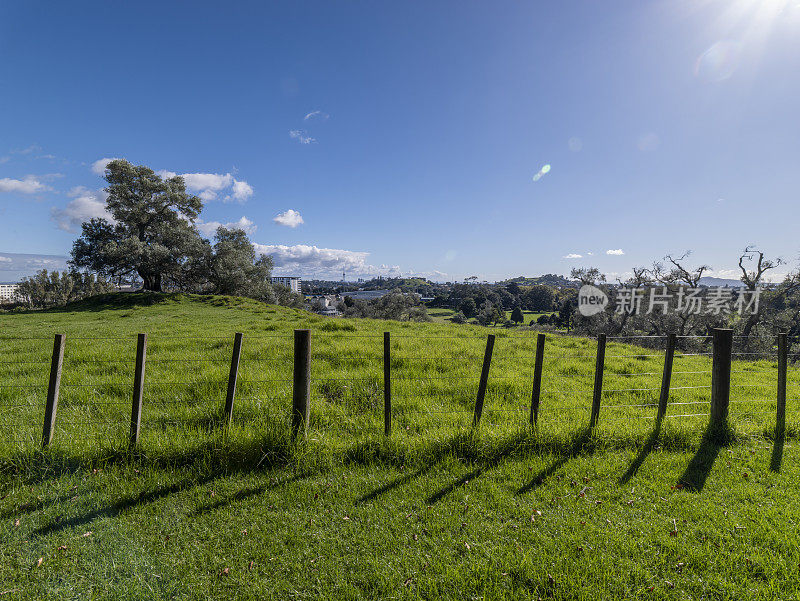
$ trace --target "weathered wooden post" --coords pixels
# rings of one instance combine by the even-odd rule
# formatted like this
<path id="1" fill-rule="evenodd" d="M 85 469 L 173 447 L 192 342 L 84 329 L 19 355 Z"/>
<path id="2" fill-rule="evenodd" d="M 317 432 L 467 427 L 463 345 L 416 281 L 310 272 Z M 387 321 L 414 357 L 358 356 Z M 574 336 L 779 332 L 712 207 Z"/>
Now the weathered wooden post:
<path id="1" fill-rule="evenodd" d="M 598 335 L 596 360 L 592 407 L 590 422 L 590 428 L 594 428 L 599 418 L 600 407 L 601 403 L 605 353 L 606 343 L 606 334 L 602 333 Z"/>
<path id="2" fill-rule="evenodd" d="M 660 421 L 664 418 L 666 414 L 670 391 L 672 370 L 676 340 L 676 334 L 668 334 L 667 339 L 659 400 L 657 416 L 657 420 Z"/>
<path id="3" fill-rule="evenodd" d="M 732 329 L 724 329 L 718 328 L 713 330 L 713 350 L 710 419 L 709 428 L 712 434 L 716 436 L 724 436 L 727 429 L 727 422 L 730 398 L 730 385 L 733 333 Z"/>
<path id="4" fill-rule="evenodd" d="M 390 332 L 384 332 L 383 342 L 384 346 L 383 351 L 384 392 L 384 434 L 389 437 L 391 430 L 391 357 L 390 348 Z"/>
<path id="5" fill-rule="evenodd" d="M 546 337 L 544 333 L 538 333 L 537 339 L 534 368 L 533 383 L 530 413 L 530 423 L 537 426 L 541 391 L 541 381 L 543 365 L 545 341 Z"/>
<path id="6" fill-rule="evenodd" d="M 65 337 L 63 334 L 56 334 L 54 338 L 54 342 L 46 403 L 43 430 L 42 444 L 45 448 L 51 443 L 53 435 L 57 413 L 57 409 L 63 360 Z"/>
<path id="7" fill-rule="evenodd" d="M 304 438 L 310 422 L 310 330 L 304 329 L 294 330 L 294 360 L 293 383 L 292 430 L 292 438 L 296 439 L 302 428 Z"/>
<path id="8" fill-rule="evenodd" d="M 777 342 L 778 344 L 778 371 L 777 394 L 776 429 L 776 434 L 781 437 L 785 431 L 786 388 L 787 380 L 788 346 L 786 333 L 779 333 Z"/>
<path id="9" fill-rule="evenodd" d="M 229 427 L 232 421 L 233 408 L 237 381 L 243 334 L 239 332 L 235 333 L 234 343 L 230 367 L 227 387 L 225 407 L 225 427 Z"/>
<path id="10" fill-rule="evenodd" d="M 493 349 L 495 338 L 495 334 L 488 334 L 487 340 L 478 391 L 475 404 L 474 411 L 473 428 L 478 426 L 482 413 L 485 395 L 488 383 L 488 379 Z"/>
<path id="11" fill-rule="evenodd" d="M 136 446 L 139 441 L 144 384 L 147 341 L 147 334 L 139 333 L 137 339 L 137 347 L 134 380 L 131 417 L 129 443 L 131 447 Z"/>

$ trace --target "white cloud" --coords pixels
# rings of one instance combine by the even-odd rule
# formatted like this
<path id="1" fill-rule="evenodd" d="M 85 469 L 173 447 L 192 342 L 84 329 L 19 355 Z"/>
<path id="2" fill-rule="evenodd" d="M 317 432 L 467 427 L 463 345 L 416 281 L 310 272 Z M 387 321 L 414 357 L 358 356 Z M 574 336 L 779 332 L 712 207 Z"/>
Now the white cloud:
<path id="1" fill-rule="evenodd" d="M 113 223 L 113 219 L 106 209 L 106 202 L 107 194 L 101 190 L 95 191 L 79 186 L 70 190 L 68 195 L 73 198 L 64 209 L 51 208 L 51 217 L 56 223 L 59 229 L 69 232 L 78 232 L 82 223 L 93 218 L 104 218 Z"/>
<path id="2" fill-rule="evenodd" d="M 229 229 L 240 229 L 249 235 L 251 235 L 256 232 L 257 227 L 252 220 L 248 219 L 246 216 L 242 216 L 240 219 L 234 222 L 222 223 L 218 221 L 203 222 L 202 220 L 198 220 L 196 224 L 199 231 L 207 236 L 212 236 L 220 226 Z"/>
<path id="3" fill-rule="evenodd" d="M 569 253 L 562 258 L 567 259 L 578 259 L 582 258 L 582 255 L 577 253 Z"/>
<path id="4" fill-rule="evenodd" d="M 272 256 L 276 275 L 290 275 L 339 280 L 344 272 L 348 279 L 360 277 L 368 278 L 380 275 L 386 277 L 410 277 L 415 276 L 441 280 L 447 277 L 446 273 L 440 271 L 418 272 L 411 270 L 401 270 L 400 266 L 382 264 L 377 267 L 366 262 L 370 253 L 340 249 L 320 248 L 316 246 L 303 244 L 291 246 L 253 244 L 257 253 Z"/>
<path id="5" fill-rule="evenodd" d="M 289 133 L 290 137 L 297 140 L 300 144 L 310 144 L 315 142 L 317 140 L 307 135 L 307 133 L 303 130 L 290 130 Z"/>
<path id="6" fill-rule="evenodd" d="M 211 201 L 216 199 L 219 192 L 232 185 L 234 180 L 230 173 L 224 174 L 202 173 L 186 173 L 181 175 L 189 191 L 197 194 L 205 201 Z"/>
<path id="7" fill-rule="evenodd" d="M 41 255 L 10 253 L 5 253 L 0 258 L 0 270 L 3 279 L 11 279 L 17 281 L 24 277 L 30 276 L 42 269 L 55 270 L 62 270 L 67 269 L 67 257 L 55 255 Z"/>
<path id="8" fill-rule="evenodd" d="M 109 162 L 115 160 L 119 160 L 119 157 L 112 157 L 110 158 L 102 158 L 93 162 L 91 166 L 91 171 L 97 175 L 103 175 Z"/>
<path id="9" fill-rule="evenodd" d="M 329 115 L 319 110 L 314 110 L 305 115 L 304 122 L 314 118 L 328 119 Z"/>
<path id="10" fill-rule="evenodd" d="M 254 191 L 252 187 L 245 181 L 237 180 L 234 179 L 232 190 L 232 195 L 233 199 L 239 202 L 243 202 L 253 195 Z M 226 197 L 227 201 L 230 197 Z"/>
<path id="11" fill-rule="evenodd" d="M 277 215 L 273 220 L 277 224 L 293 228 L 295 228 L 299 225 L 305 223 L 300 213 L 292 209 L 286 211 Z"/>
<path id="12" fill-rule="evenodd" d="M 223 202 L 244 202 L 253 195 L 254 189 L 245 180 L 238 180 L 230 173 L 221 174 L 209 173 L 188 173 L 180 174 L 166 170 L 160 170 L 156 173 L 164 179 L 169 179 L 179 175 L 183 178 L 188 191 L 197 195 L 206 202 L 218 199 L 220 192 L 230 188 L 230 193 L 221 198 Z"/>
<path id="13" fill-rule="evenodd" d="M 30 175 L 25 177 L 21 180 L 8 178 L 0 178 L 0 192 L 15 192 L 27 194 L 31 194 L 39 192 L 47 191 L 51 189 L 40 181 L 37 177 Z"/>
<path id="14" fill-rule="evenodd" d="M 623 250 L 621 249 L 611 249 L 606 251 L 606 255 L 609 255 L 620 256 L 625 254 Z"/>

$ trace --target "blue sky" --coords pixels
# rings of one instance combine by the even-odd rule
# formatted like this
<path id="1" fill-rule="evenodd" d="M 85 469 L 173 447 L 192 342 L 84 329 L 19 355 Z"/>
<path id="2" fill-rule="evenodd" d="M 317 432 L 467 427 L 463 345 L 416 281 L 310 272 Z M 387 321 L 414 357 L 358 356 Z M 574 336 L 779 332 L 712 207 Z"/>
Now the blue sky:
<path id="1" fill-rule="evenodd" d="M 274 254 L 278 272 L 324 277 L 415 273 L 445 281 L 473 275 L 490 280 L 525 274 L 568 273 L 572 266 L 595 266 L 612 275 L 691 248 L 694 261 L 711 264 L 716 275 L 731 276 L 741 249 L 752 243 L 796 268 L 800 245 L 797 233 L 800 147 L 800 4 L 792 0 L 754 0 L 638 2 L 198 2 L 76 3 L 4 2 L 0 11 L 0 279 L 9 279 L 36 264 L 37 255 L 67 255 L 81 220 L 102 212 L 101 159 L 115 157 L 182 175 L 207 199 L 201 227 L 210 232 L 216 223 L 244 225 L 260 250 Z"/>

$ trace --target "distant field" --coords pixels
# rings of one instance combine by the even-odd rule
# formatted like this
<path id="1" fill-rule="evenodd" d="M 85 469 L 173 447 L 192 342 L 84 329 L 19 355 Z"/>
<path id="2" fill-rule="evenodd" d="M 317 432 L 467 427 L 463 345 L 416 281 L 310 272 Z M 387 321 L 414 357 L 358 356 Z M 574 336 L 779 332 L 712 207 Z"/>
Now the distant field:
<path id="1" fill-rule="evenodd" d="M 59 310 L 0 315 L 0 592 L 10 598 L 303 598 L 688 599 L 795 598 L 800 590 L 799 502 L 794 492 L 800 482 L 798 369 L 791 367 L 787 441 L 773 441 L 776 366 L 773 360 L 735 361 L 731 418 L 736 437 L 728 448 L 700 442 L 707 418 L 710 375 L 708 348 L 697 342 L 676 356 L 669 416 L 657 432 L 653 421 L 663 358 L 658 339 L 648 348 L 609 340 L 601 420 L 596 431 L 587 433 L 595 348 L 594 340 L 548 335 L 539 429 L 527 426 L 535 333 L 464 325 L 332 319 L 246 300 L 221 297 L 127 295 L 108 297 Z M 312 419 L 307 443 L 293 444 L 288 436 L 293 328 L 312 329 Z M 52 337 L 58 331 L 67 337 L 58 421 L 52 449 L 38 451 Z M 129 455 L 126 446 L 136 332 L 149 335 L 140 450 Z M 224 435 L 220 422 L 233 335 L 238 330 L 245 333 L 233 428 Z M 487 332 L 497 335 L 483 419 L 476 433 L 469 428 Z M 383 438 L 382 332 L 391 331 L 394 428 L 389 440 Z"/>
<path id="2" fill-rule="evenodd" d="M 434 323 L 452 323 L 451 318 L 457 311 L 452 309 L 438 308 L 428 308 L 427 310 Z M 535 320 L 540 316 L 546 314 L 551 315 L 552 312 L 548 313 L 527 311 L 522 311 L 525 319 L 522 325 L 528 325 L 531 320 Z M 512 311 L 506 311 L 506 317 L 510 319 Z M 474 318 L 469 320 L 471 323 L 475 324 L 476 322 Z"/>

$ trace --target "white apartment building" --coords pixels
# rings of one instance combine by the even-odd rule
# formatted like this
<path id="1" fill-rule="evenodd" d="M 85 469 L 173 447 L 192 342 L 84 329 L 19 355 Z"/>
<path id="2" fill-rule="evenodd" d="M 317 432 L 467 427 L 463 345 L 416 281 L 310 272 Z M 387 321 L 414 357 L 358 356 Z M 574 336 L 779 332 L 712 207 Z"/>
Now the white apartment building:
<path id="1" fill-rule="evenodd" d="M 19 283 L 0 283 L 0 304 L 4 304 L 16 302 L 20 300 L 18 293 Z"/>
<path id="2" fill-rule="evenodd" d="M 288 288 L 293 292 L 297 293 L 301 293 L 301 278 L 292 276 L 275 276 L 271 278 L 272 284 L 278 284 L 284 286 Z"/>

